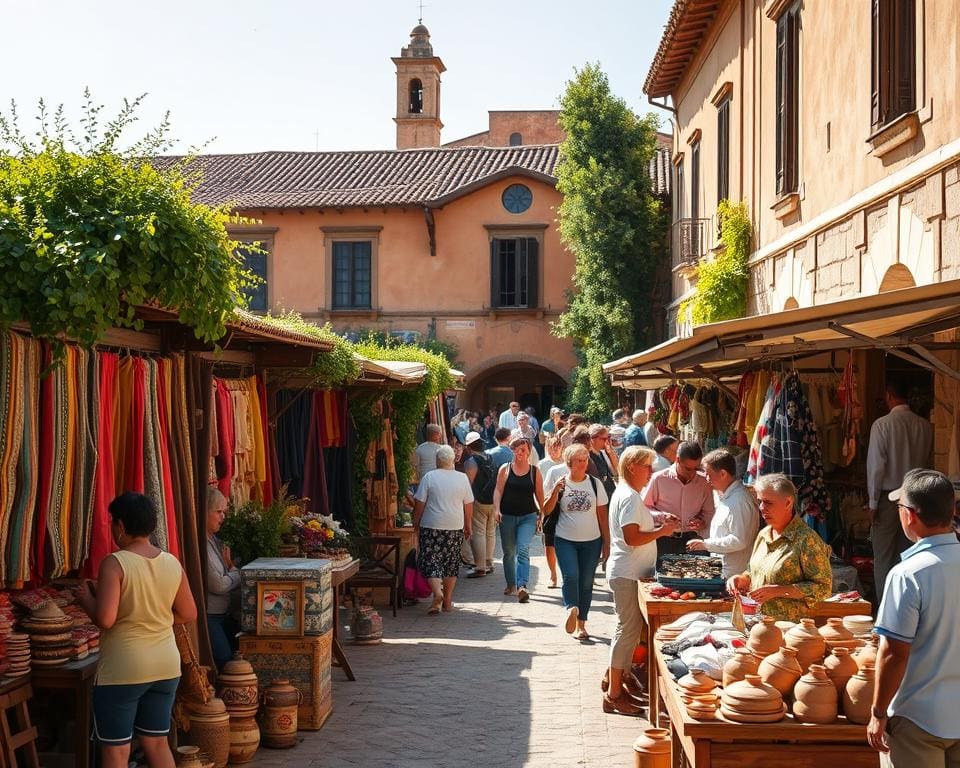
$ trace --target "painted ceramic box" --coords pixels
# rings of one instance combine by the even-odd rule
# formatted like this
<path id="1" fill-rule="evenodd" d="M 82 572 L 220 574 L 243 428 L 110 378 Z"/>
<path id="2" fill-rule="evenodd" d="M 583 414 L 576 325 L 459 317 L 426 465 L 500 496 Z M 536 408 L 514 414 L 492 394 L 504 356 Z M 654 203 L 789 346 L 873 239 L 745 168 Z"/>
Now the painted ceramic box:
<path id="1" fill-rule="evenodd" d="M 333 593 L 331 582 L 331 562 L 323 559 L 285 558 L 260 558 L 241 568 L 242 630 L 252 634 L 292 634 L 284 628 L 302 626 L 303 635 L 322 635 L 332 629 Z M 302 598 L 290 588 L 296 584 L 302 584 Z M 287 616 L 292 610 L 296 616 Z M 275 600 L 279 594 L 283 601 Z"/>

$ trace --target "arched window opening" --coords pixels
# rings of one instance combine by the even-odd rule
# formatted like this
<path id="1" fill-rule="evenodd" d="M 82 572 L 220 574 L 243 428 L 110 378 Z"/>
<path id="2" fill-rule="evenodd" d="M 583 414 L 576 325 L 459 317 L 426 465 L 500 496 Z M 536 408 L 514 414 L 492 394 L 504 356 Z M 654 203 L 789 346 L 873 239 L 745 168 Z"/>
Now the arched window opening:
<path id="1" fill-rule="evenodd" d="M 509 140 L 509 146 L 521 146 L 523 142 L 522 141 L 522 136 L 520 132 L 515 132 L 510 135 Z"/>
<path id="2" fill-rule="evenodd" d="M 419 114 L 423 112 L 423 86 L 420 79 L 411 79 L 409 86 L 409 113 L 414 114 Z"/>

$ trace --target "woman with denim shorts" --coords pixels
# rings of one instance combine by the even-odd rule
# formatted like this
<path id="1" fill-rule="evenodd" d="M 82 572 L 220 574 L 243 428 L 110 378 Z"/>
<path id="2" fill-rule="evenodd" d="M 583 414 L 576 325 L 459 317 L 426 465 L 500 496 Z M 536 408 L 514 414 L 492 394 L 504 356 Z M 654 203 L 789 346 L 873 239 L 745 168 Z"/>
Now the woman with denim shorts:
<path id="1" fill-rule="evenodd" d="M 155 547 L 148 539 L 156 528 L 157 512 L 152 501 L 139 493 L 126 493 L 114 499 L 109 506 L 112 535 L 119 550 L 102 561 L 96 586 L 87 581 L 78 591 L 78 602 L 102 630 L 99 662 L 93 694 L 94 736 L 100 742 L 103 768 L 127 767 L 133 735 L 137 735 L 150 766 L 174 766 L 174 760 L 167 741 L 171 723 L 171 713 L 179 680 L 181 660 L 173 634 L 173 624 L 195 622 L 198 613 L 184 571 L 174 556 Z"/>

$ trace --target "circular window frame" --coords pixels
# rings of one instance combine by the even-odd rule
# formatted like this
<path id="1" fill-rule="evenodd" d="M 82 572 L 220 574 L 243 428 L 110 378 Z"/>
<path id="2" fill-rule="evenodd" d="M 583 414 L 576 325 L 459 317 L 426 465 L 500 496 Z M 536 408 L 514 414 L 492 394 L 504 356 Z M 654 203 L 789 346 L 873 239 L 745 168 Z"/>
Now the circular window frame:
<path id="1" fill-rule="evenodd" d="M 519 215 L 526 212 L 531 208 L 533 200 L 533 195 L 532 191 L 527 185 L 520 183 L 515 183 L 508 186 L 503 192 L 501 196 L 501 204 L 507 212 L 515 215 Z M 513 202 L 508 205 L 508 195 L 513 200 L 521 204 L 525 200 L 526 204 L 516 209 L 512 208 Z"/>

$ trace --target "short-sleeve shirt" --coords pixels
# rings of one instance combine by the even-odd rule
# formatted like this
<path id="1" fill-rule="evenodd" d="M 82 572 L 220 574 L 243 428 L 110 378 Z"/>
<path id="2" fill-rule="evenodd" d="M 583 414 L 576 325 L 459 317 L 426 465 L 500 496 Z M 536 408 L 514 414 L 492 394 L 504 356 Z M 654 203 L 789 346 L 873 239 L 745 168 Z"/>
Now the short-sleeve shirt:
<path id="1" fill-rule="evenodd" d="M 418 474 L 421 479 L 429 472 L 437 468 L 436 457 L 437 452 L 442 444 L 428 441 L 417 446 L 416 451 L 418 466 Z"/>
<path id="2" fill-rule="evenodd" d="M 589 477 L 578 483 L 574 483 L 567 477 L 562 495 L 558 503 L 560 509 L 555 536 L 570 541 L 593 541 L 601 536 L 597 514 L 597 507 L 608 504 L 607 494 L 601 483 L 595 477 L 592 484 Z M 592 486 L 596 485 L 596 495 Z"/>
<path id="3" fill-rule="evenodd" d="M 464 528 L 464 504 L 473 502 L 474 498 L 469 481 L 465 474 L 452 469 L 438 469 L 425 475 L 418 487 L 415 497 L 416 501 L 425 502 L 424 511 L 420 521 L 420 527 L 441 530 L 458 530 Z"/>
<path id="4" fill-rule="evenodd" d="M 610 555 L 606 564 L 606 576 L 608 580 L 615 578 L 637 579 L 653 576 L 656 564 L 657 548 L 655 539 L 641 546 L 630 546 L 624 539 L 623 527 L 630 524 L 637 524 L 641 531 L 653 531 L 656 527 L 653 517 L 643 503 L 641 494 L 629 486 L 625 481 L 621 481 L 617 486 L 611 498 L 608 513 L 610 532 Z"/>
<path id="5" fill-rule="evenodd" d="M 932 735 L 945 739 L 960 739 L 960 722 L 955 707 L 960 698 L 960 645 L 957 641 L 957 630 L 960 625 L 960 602 L 957 595 L 957 586 L 960 582 L 960 544 L 953 533 L 925 537 L 902 553 L 901 560 L 888 575 L 875 627 L 878 634 L 910 644 L 910 652 L 903 680 L 888 709 L 888 714 L 907 718 Z"/>

